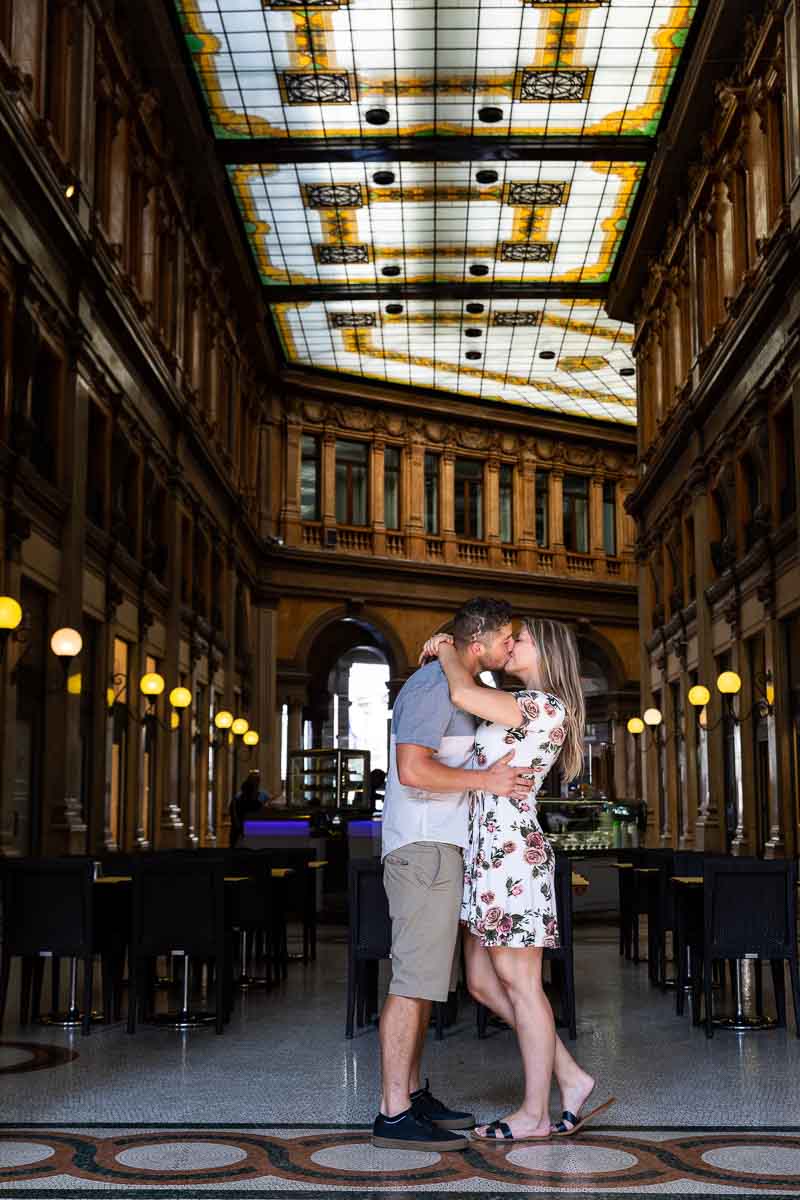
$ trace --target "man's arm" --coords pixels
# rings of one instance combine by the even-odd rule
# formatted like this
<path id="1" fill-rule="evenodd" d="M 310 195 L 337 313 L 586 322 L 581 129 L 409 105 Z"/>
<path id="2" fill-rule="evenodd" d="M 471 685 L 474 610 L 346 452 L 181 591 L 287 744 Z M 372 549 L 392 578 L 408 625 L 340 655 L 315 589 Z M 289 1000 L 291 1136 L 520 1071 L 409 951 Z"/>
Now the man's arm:
<path id="1" fill-rule="evenodd" d="M 510 751 L 487 770 L 473 770 L 444 766 L 434 757 L 435 751 L 425 746 L 403 743 L 396 746 L 398 777 L 403 786 L 419 788 L 428 791 L 449 793 L 480 789 L 496 795 L 510 796 L 516 799 L 525 799 L 531 790 L 530 768 L 512 768 L 508 764 L 515 751 Z"/>

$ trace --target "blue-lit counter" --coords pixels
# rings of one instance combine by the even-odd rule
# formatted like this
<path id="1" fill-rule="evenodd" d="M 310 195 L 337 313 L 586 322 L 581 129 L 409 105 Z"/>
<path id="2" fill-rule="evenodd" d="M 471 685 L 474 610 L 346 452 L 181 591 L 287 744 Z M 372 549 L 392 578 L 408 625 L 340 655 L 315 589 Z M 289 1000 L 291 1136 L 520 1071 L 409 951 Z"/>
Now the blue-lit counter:
<path id="1" fill-rule="evenodd" d="M 381 847 L 381 818 L 358 812 L 327 809 L 294 815 L 286 810 L 274 810 L 254 819 L 245 820 L 241 846 L 254 849 L 311 849 L 316 859 L 326 860 L 328 865 L 318 881 L 317 909 L 340 907 L 347 894 L 347 865 L 350 859 L 379 856 Z"/>

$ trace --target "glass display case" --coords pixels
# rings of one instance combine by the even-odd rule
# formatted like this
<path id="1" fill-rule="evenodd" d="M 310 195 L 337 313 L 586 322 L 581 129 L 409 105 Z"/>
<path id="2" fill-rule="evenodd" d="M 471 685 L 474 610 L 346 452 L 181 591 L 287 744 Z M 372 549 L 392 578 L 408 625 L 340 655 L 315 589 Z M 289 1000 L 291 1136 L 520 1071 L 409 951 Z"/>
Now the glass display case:
<path id="1" fill-rule="evenodd" d="M 328 748 L 291 751 L 288 756 L 287 789 L 288 808 L 369 809 L 371 805 L 370 789 L 370 751 Z"/>
<path id="2" fill-rule="evenodd" d="M 645 804 L 639 800 L 571 799 L 541 797 L 537 799 L 536 809 L 543 830 L 554 849 L 566 851 L 612 850 L 638 846 L 640 834 L 643 838 L 646 816 Z"/>

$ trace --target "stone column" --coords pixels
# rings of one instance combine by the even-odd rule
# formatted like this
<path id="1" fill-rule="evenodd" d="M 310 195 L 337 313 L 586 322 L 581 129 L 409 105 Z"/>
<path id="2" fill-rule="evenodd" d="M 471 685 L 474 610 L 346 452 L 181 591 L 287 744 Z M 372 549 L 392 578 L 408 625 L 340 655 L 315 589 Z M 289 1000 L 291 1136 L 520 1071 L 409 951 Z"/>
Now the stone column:
<path id="1" fill-rule="evenodd" d="M 768 817 L 769 821 L 764 852 L 766 858 L 783 858 L 786 853 L 786 830 L 791 820 L 791 764 L 782 762 L 782 749 L 779 745 L 778 730 L 790 730 L 792 718 L 788 701 L 790 693 L 789 667 L 788 658 L 783 648 L 781 624 L 775 617 L 774 592 L 770 591 L 768 602 L 769 619 L 764 632 L 765 672 L 771 672 L 774 692 L 773 713 L 767 716 L 768 750 Z"/>
<path id="2" fill-rule="evenodd" d="M 718 804 L 724 777 L 723 732 L 720 726 L 700 739 L 705 745 L 708 775 L 710 785 L 707 796 L 700 797 L 695 836 L 696 849 L 711 852 L 723 851 L 725 841 Z M 704 477 L 699 477 L 693 483 L 692 488 L 695 535 L 695 571 L 698 597 L 702 596 L 712 579 L 709 545 L 711 540 L 711 500 Z M 715 686 L 716 666 L 713 649 L 711 613 L 708 604 L 698 603 L 697 608 L 698 671 L 700 681 L 710 690 L 711 698 L 707 710 L 707 723 L 709 728 L 717 724 L 721 715 L 721 698 Z"/>
<path id="3" fill-rule="evenodd" d="M 385 509 L 384 494 L 384 460 L 385 444 L 382 439 L 376 439 L 371 446 L 370 465 L 371 472 L 370 491 L 371 522 L 373 529 L 373 552 L 377 555 L 385 555 L 386 551 Z"/>
<path id="4" fill-rule="evenodd" d="M 408 557 L 419 560 L 425 560 L 424 509 L 424 464 L 425 446 L 422 441 L 412 440 L 408 443 L 407 464 L 406 486 L 401 490 L 402 524 L 408 539 Z"/>
<path id="5" fill-rule="evenodd" d="M 500 467 L 499 459 L 491 457 L 484 464 L 484 517 L 485 525 L 484 536 L 489 548 L 489 565 L 496 568 L 502 567 L 502 556 L 500 536 L 500 504 L 499 489 Z"/>
<path id="6" fill-rule="evenodd" d="M 594 556 L 605 557 L 605 550 L 603 524 L 603 498 L 604 480 L 601 475 L 591 476 L 589 488 L 589 551 Z"/>
<path id="7" fill-rule="evenodd" d="M 80 696 L 68 693 L 62 664 L 57 661 L 47 645 L 47 676 L 52 693 L 45 699 L 48 748 L 43 773 L 42 851 L 49 855 L 83 853 L 87 850 L 87 815 L 83 810 L 81 794 L 82 756 L 80 723 L 81 713 Z M 89 389 L 79 370 L 80 341 L 72 344 L 61 409 L 62 433 L 59 475 L 69 498 L 69 509 L 61 539 L 60 590 L 52 608 L 52 628 L 71 627 L 81 631 L 83 626 L 83 573 L 85 526 Z M 70 674 L 85 674 L 82 657 L 78 657 L 68 668 Z"/>
<path id="8" fill-rule="evenodd" d="M 787 151 L 786 149 L 788 192 L 790 207 L 790 224 L 795 229 L 800 223 L 800 0 L 790 0 L 784 15 L 784 31 L 786 74 L 786 85 L 784 99 L 784 123 L 786 131 Z"/>
<path id="9" fill-rule="evenodd" d="M 283 506 L 280 517 L 281 532 L 287 545 L 298 546 L 302 544 L 302 537 L 300 503 L 300 485 L 302 426 L 298 420 L 287 417 L 285 428 L 285 474 Z"/>
<path id="10" fill-rule="evenodd" d="M 325 430 L 322 441 L 322 467 L 321 496 L 322 520 L 325 531 L 336 528 L 336 434 L 334 430 Z"/>
<path id="11" fill-rule="evenodd" d="M 443 549 L 445 562 L 453 563 L 457 561 L 456 533 L 455 528 L 455 452 L 450 449 L 445 449 L 441 456 L 440 469 L 440 495 L 441 533 L 444 543 Z"/>
<path id="12" fill-rule="evenodd" d="M 564 471 L 559 468 L 554 468 L 549 473 L 548 519 L 549 523 L 549 537 L 550 547 L 554 555 L 554 569 L 556 573 L 566 573 L 566 553 L 564 543 L 563 520 L 563 485 Z"/>
<path id="13" fill-rule="evenodd" d="M 179 684 L 181 611 L 180 588 L 182 525 L 178 497 L 178 478 L 172 478 L 167 492 L 165 520 L 168 554 L 168 574 L 167 583 L 169 602 L 166 617 L 166 652 L 161 670 L 166 682 L 164 710 L 168 722 L 172 711 L 168 701 L 169 692 Z M 180 751 L 180 740 L 177 729 L 162 740 L 162 753 L 159 761 L 161 813 L 156 813 L 156 827 L 152 833 L 157 849 L 173 849 L 183 844 L 185 828 L 183 811 L 186 797 L 186 781 L 181 772 Z M 188 719 L 185 712 L 181 715 L 184 737 Z"/>
<path id="14" fill-rule="evenodd" d="M 515 474 L 514 507 L 514 528 L 515 540 L 519 548 L 519 564 L 521 569 L 529 571 L 534 569 L 534 549 L 536 545 L 536 467 L 534 458 L 524 455 L 520 455 L 518 468 Z"/>

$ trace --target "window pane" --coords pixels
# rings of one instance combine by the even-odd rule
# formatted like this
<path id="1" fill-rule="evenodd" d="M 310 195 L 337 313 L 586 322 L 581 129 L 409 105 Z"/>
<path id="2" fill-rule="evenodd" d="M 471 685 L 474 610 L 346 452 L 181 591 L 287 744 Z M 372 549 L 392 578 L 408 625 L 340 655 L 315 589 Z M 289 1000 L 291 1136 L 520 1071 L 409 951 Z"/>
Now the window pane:
<path id="1" fill-rule="evenodd" d="M 337 522 L 342 524 L 367 525 L 368 493 L 368 463 L 369 447 L 367 443 L 336 440 L 336 502 Z"/>
<path id="2" fill-rule="evenodd" d="M 425 533 L 437 535 L 439 531 L 439 456 L 426 452 L 424 464 L 425 480 Z"/>
<path id="3" fill-rule="evenodd" d="M 319 443 L 318 438 L 305 434 L 302 438 L 301 473 L 301 519 L 306 520 L 319 520 Z"/>
<path id="4" fill-rule="evenodd" d="M 535 480 L 536 508 L 536 542 L 541 547 L 547 547 L 549 543 L 549 476 L 547 472 L 536 471 Z"/>
<path id="5" fill-rule="evenodd" d="M 455 465 L 455 523 L 456 533 L 461 536 L 479 539 L 483 537 L 483 464 L 476 460 L 466 459 L 457 459 Z"/>
<path id="6" fill-rule="evenodd" d="M 398 447 L 387 446 L 384 452 L 384 522 L 387 529 L 398 529 L 400 525 L 399 513 L 400 509 L 400 451 Z"/>
<path id="7" fill-rule="evenodd" d="M 588 553 L 588 478 L 568 475 L 564 477 L 563 490 L 564 530 L 564 543 L 567 550 L 579 553 Z"/>
<path id="8" fill-rule="evenodd" d="M 500 471 L 500 529 L 501 543 L 513 543 L 513 467 L 509 464 L 501 464 Z"/>
<path id="9" fill-rule="evenodd" d="M 616 555 L 616 523 L 615 484 L 610 481 L 605 481 L 603 487 L 603 513 L 604 547 L 607 555 Z"/>

